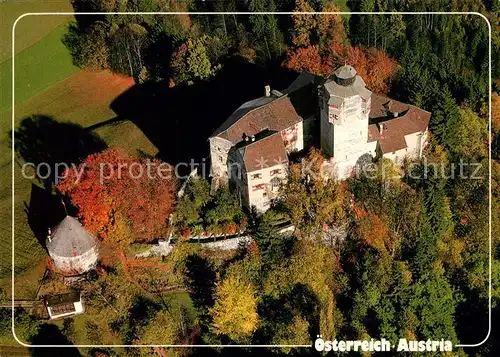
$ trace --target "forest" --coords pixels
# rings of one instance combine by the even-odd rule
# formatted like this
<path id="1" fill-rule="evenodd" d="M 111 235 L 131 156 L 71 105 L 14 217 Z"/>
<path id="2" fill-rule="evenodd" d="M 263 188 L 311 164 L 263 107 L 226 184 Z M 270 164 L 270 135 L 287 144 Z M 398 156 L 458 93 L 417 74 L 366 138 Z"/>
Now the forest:
<path id="1" fill-rule="evenodd" d="M 90 277 L 82 292 L 89 302 L 88 313 L 101 318 L 85 326 L 87 340 L 105 344 L 311 344 L 319 333 L 326 339 L 356 339 L 385 338 L 395 342 L 400 338 L 445 340 L 465 344 L 482 342 L 488 332 L 489 280 L 489 196 L 491 183 L 491 315 L 493 321 L 500 319 L 500 156 L 500 3 L 493 0 L 365 0 L 344 2 L 331 0 L 247 0 L 182 1 L 172 0 L 73 0 L 74 11 L 212 11 L 214 16 L 186 15 L 160 16 L 76 16 L 63 40 L 77 66 L 90 70 L 106 70 L 132 77 L 137 84 L 166 82 L 170 88 L 196 86 L 212 80 L 231 58 L 237 57 L 253 65 L 328 76 L 344 62 L 354 66 L 371 90 L 420 107 L 432 113 L 430 124 L 431 139 L 423 161 L 413 162 L 421 178 L 409 174 L 407 163 L 401 167 L 380 159 L 372 177 L 354 177 L 342 182 L 324 181 L 319 173 L 322 154 L 312 148 L 305 158 L 314 174 L 305 177 L 298 163 L 293 164 L 278 199 L 265 214 L 244 211 L 226 187 L 213 192 L 204 178 L 190 180 L 181 199 L 174 194 L 180 183 L 173 179 L 169 183 L 112 181 L 107 187 L 98 184 L 98 164 L 102 162 L 131 162 L 138 159 L 111 148 L 83 159 L 89 173 L 78 186 L 70 175 L 55 188 L 71 200 L 87 230 L 100 238 L 105 246 L 122 251 L 139 237 L 141 242 L 173 230 L 178 238 L 173 253 L 166 258 L 170 268 L 168 282 L 186 287 L 193 307 L 177 306 L 161 293 L 146 294 L 123 276 L 120 266 L 104 260 L 107 273 Z M 235 11 L 323 11 L 474 11 L 484 14 L 492 25 L 492 126 L 488 125 L 489 84 L 488 27 L 483 18 L 476 15 L 250 15 L 217 15 Z M 182 237 L 204 232 L 232 234 L 247 229 L 255 240 L 231 257 L 208 253 Z M 185 349 L 165 348 L 167 355 L 300 355 L 317 354 L 310 348 L 233 349 L 201 348 Z M 494 324 L 490 338 L 478 348 L 456 349 L 449 356 L 496 356 L 500 350 L 499 332 Z M 28 341 L 38 340 L 47 327 L 20 311 L 15 318 L 20 334 Z M 322 232 L 324 226 L 345 228 L 346 238 L 341 242 L 325 242 Z M 150 356 L 162 354 L 157 350 L 128 348 L 120 351 L 104 349 L 110 355 Z M 65 323 L 61 331 L 70 343 L 76 341 L 72 322 Z M 284 235 L 277 232 L 282 222 L 291 222 L 298 230 Z M 466 162 L 465 179 L 459 174 L 458 162 Z M 96 353 L 95 349 L 75 351 L 75 356 Z"/>

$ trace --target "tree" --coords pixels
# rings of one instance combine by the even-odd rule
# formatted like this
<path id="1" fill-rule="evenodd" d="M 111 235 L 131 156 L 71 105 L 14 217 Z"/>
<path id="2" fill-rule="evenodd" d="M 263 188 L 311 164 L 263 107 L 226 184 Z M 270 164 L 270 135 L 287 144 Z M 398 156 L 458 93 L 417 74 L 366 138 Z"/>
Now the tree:
<path id="1" fill-rule="evenodd" d="M 121 151 L 113 149 L 109 149 L 99 153 L 88 156 L 77 170 L 68 170 L 65 177 L 57 186 L 60 192 L 69 196 L 72 202 L 79 210 L 79 215 L 82 219 L 85 227 L 88 231 L 101 237 L 106 241 L 114 243 L 131 241 L 122 235 L 130 229 L 135 239 L 150 239 L 165 233 L 168 218 L 174 207 L 176 181 L 172 176 L 171 167 L 157 160 L 137 160 L 133 157 Z M 115 241 L 109 241 L 114 237 Z"/>
<path id="2" fill-rule="evenodd" d="M 201 79 L 206 79 L 215 73 L 216 69 L 212 67 L 205 45 L 207 38 L 203 37 L 198 39 L 190 39 L 186 42 L 179 45 L 177 49 L 172 56 L 170 64 L 173 79 L 176 84 L 186 83 L 191 84 L 194 80 Z"/>
<path id="3" fill-rule="evenodd" d="M 492 104 L 491 102 L 492 108 L 491 107 L 492 115 L 492 128 L 493 132 L 499 132 L 500 130 L 500 95 L 495 92 L 492 92 Z"/>
<path id="4" fill-rule="evenodd" d="M 339 43 L 344 43 L 347 41 L 347 37 L 345 29 L 342 15 L 336 14 L 321 14 L 317 16 L 317 30 L 319 34 L 320 44 L 324 45 L 333 41 Z M 339 6 L 333 3 L 330 3 L 323 8 L 322 12 L 338 12 L 341 10 Z"/>
<path id="5" fill-rule="evenodd" d="M 288 51 L 284 66 L 299 72 L 304 71 L 308 71 L 315 74 L 327 76 L 332 74 L 335 69 L 346 64 L 353 66 L 366 83 L 367 87 L 374 92 L 383 94 L 388 92 L 391 80 L 395 77 L 399 67 L 396 61 L 380 50 L 372 48 L 368 49 L 364 49 L 360 47 L 355 47 L 331 39 L 329 43 L 321 48 L 317 45 L 313 45 L 308 47 L 293 49 Z"/>
<path id="6" fill-rule="evenodd" d="M 109 49 L 106 39 L 108 29 L 106 24 L 101 21 L 96 21 L 87 29 L 83 29 L 75 22 L 70 23 L 68 27 L 68 33 L 63 36 L 63 42 L 69 50 L 72 56 L 74 64 L 79 67 L 94 70 L 99 70 L 109 68 Z"/>
<path id="7" fill-rule="evenodd" d="M 282 52 L 282 35 L 279 29 L 277 20 L 275 15 L 250 15 L 249 20 L 252 26 L 251 34 L 254 36 L 257 42 L 257 47 L 264 55 L 261 57 L 266 57 L 270 60 L 276 55 L 280 55 Z M 249 10 L 253 12 L 276 12 L 276 5 L 274 0 L 251 0 L 249 4 Z"/>
<path id="8" fill-rule="evenodd" d="M 316 74 L 321 75 L 325 75 L 331 70 L 323 61 L 319 51 L 319 47 L 316 45 L 312 46 L 303 48 L 299 48 L 292 50 L 288 51 L 287 55 L 287 59 L 284 64 L 287 68 L 294 70 L 298 72 L 307 71 Z"/>
<path id="9" fill-rule="evenodd" d="M 488 135 L 486 122 L 480 118 L 470 109 L 461 109 L 459 113 L 459 117 L 453 118 L 454 120 L 447 121 L 447 130 L 444 137 L 445 142 L 450 151 L 457 157 L 465 158 L 482 158 L 487 156 L 487 145 Z"/>
<path id="10" fill-rule="evenodd" d="M 164 311 L 159 312 L 140 329 L 138 338 L 134 342 L 134 344 L 143 345 L 168 345 L 179 344 L 181 337 L 181 327 L 179 323 L 180 316 L 178 311 L 173 310 L 171 313 Z M 142 351 L 149 351 L 145 349 L 140 349 Z M 169 351 L 169 356 L 173 351 Z M 148 354 L 141 354 L 142 355 L 150 355 Z"/>
<path id="11" fill-rule="evenodd" d="M 322 229 L 324 224 L 336 224 L 342 222 L 344 215 L 343 207 L 344 203 L 345 193 L 341 185 L 334 181 L 324 169 L 324 158 L 318 150 L 312 149 L 305 160 L 300 164 L 295 164 L 291 165 L 286 183 L 280 192 L 279 203 L 289 215 L 292 222 L 298 229 L 306 235 L 313 233 L 319 233 Z"/>
<path id="12" fill-rule="evenodd" d="M 311 39 L 310 37 L 313 32 L 316 25 L 316 20 L 313 15 L 301 14 L 295 14 L 291 16 L 293 21 L 292 38 L 292 43 L 297 47 L 307 47 L 311 45 Z M 296 0 L 295 5 L 294 12 L 300 13 L 301 12 L 313 12 L 312 7 L 308 4 L 307 0 Z"/>
<path id="13" fill-rule="evenodd" d="M 215 300 L 215 306 L 209 310 L 213 320 L 213 328 L 215 333 L 221 335 L 226 335 L 233 340 L 237 342 L 248 341 L 254 331 L 257 327 L 258 316 L 256 310 L 257 305 L 254 288 L 250 283 L 245 282 L 244 278 L 236 275 L 229 275 L 216 285 Z"/>

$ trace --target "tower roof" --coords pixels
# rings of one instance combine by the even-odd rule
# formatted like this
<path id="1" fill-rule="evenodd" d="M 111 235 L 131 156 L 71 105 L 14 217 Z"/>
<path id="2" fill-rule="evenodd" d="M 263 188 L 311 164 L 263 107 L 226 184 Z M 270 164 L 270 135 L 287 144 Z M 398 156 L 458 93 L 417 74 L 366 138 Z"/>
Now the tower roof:
<path id="1" fill-rule="evenodd" d="M 51 253 L 61 257 L 72 257 L 86 253 L 96 245 L 96 239 L 84 229 L 78 220 L 74 217 L 66 216 L 63 220 L 56 225 L 52 230 L 50 238 L 46 242 L 46 247 Z"/>
<path id="2" fill-rule="evenodd" d="M 344 66 L 338 68 L 334 73 L 336 79 L 342 80 L 346 80 L 351 79 L 355 77 L 357 73 L 356 71 L 352 66 L 348 65 L 344 65 Z"/>
<path id="3" fill-rule="evenodd" d="M 324 83 L 324 88 L 331 97 L 329 101 L 329 104 L 339 105 L 339 101 L 342 102 L 344 97 L 346 98 L 358 95 L 366 100 L 371 96 L 371 92 L 367 89 L 364 81 L 361 76 L 357 75 L 356 70 L 351 66 L 345 65 L 335 70 L 334 74 L 327 79 Z"/>

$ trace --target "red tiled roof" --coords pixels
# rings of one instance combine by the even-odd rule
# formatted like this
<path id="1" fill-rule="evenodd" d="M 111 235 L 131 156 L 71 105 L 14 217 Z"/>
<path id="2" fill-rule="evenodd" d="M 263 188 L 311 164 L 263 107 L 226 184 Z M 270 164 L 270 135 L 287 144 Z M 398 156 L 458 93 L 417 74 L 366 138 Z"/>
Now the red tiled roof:
<path id="1" fill-rule="evenodd" d="M 235 144 L 243 140 L 243 135 L 252 136 L 266 129 L 280 131 L 299 123 L 302 119 L 297 113 L 288 96 L 284 95 L 260 106 L 253 108 L 244 108 L 238 110 L 215 132 L 214 136 L 220 136 L 230 141 Z M 240 111 L 243 114 L 239 115 Z"/>
<path id="2" fill-rule="evenodd" d="M 276 133 L 251 143 L 241 148 L 243 158 L 247 172 L 249 172 L 271 167 L 280 164 L 288 164 L 288 159 L 284 144 L 282 139 L 280 133 Z"/>
<path id="3" fill-rule="evenodd" d="M 369 124 L 368 142 L 375 141 L 378 139 L 382 153 L 393 152 L 407 147 L 404 137 L 410 134 L 420 132 L 424 132 L 427 128 L 430 119 L 431 113 L 417 107 L 407 104 L 372 93 L 371 101 L 370 121 L 384 124 L 382 135 L 377 124 Z M 398 116 L 394 118 L 391 115 L 398 112 Z"/>

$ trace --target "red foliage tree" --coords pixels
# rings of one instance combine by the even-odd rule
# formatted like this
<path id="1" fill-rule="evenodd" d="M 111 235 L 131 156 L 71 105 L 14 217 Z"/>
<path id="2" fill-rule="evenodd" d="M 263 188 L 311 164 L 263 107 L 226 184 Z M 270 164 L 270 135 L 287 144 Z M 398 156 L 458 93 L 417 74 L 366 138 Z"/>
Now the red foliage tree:
<path id="1" fill-rule="evenodd" d="M 335 69 L 347 63 L 355 68 L 357 72 L 365 81 L 369 89 L 376 93 L 385 94 L 388 92 L 391 79 L 394 77 L 398 69 L 398 65 L 396 61 L 388 56 L 385 52 L 374 48 L 366 49 L 360 47 L 356 47 L 337 41 L 331 40 L 326 47 L 321 48 L 317 45 L 301 48 L 292 49 L 288 53 L 287 59 L 284 64 L 285 67 L 299 72 L 306 71 L 319 75 L 327 76 L 332 74 Z"/>
<path id="2" fill-rule="evenodd" d="M 327 75 L 330 71 L 330 67 L 324 63 L 319 51 L 319 47 L 316 45 L 307 47 L 294 49 L 288 52 L 288 58 L 285 63 L 285 67 L 294 70 L 298 72 L 307 71 L 315 74 L 322 75 Z"/>
<path id="3" fill-rule="evenodd" d="M 148 239 L 160 234 L 165 230 L 168 217 L 172 211 L 175 199 L 176 180 L 171 173 L 171 167 L 157 160 L 146 161 L 137 159 L 121 151 L 113 149 L 109 149 L 100 153 L 88 156 L 82 164 L 75 170 L 68 170 L 65 177 L 58 185 L 59 191 L 69 197 L 74 205 L 79 209 L 79 214 L 86 229 L 104 239 L 108 238 L 110 233 L 116 231 L 118 222 L 122 222 L 118 217 L 124 218 L 129 226 L 130 232 L 135 239 Z"/>

